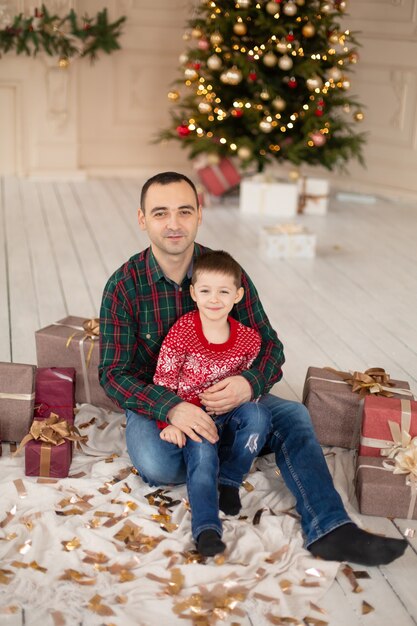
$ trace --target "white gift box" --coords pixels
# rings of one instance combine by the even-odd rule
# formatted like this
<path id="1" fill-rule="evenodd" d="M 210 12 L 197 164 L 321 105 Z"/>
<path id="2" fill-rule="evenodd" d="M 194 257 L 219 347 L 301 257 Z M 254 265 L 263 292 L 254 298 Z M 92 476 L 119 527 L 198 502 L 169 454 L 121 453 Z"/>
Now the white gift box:
<path id="1" fill-rule="evenodd" d="M 259 248 L 261 253 L 269 258 L 311 258 L 315 256 L 316 244 L 316 235 L 310 232 L 303 226 L 296 224 L 277 224 L 279 225 L 262 227 L 260 235 Z"/>
<path id="2" fill-rule="evenodd" d="M 269 181 L 263 178 L 259 179 L 253 178 L 254 179 L 243 180 L 240 185 L 240 211 L 245 214 L 254 214 L 261 216 L 292 217 L 297 214 L 298 192 L 297 184 L 293 183 L 274 181 Z"/>
<path id="3" fill-rule="evenodd" d="M 327 213 L 329 194 L 329 181 L 325 179 L 307 177 L 303 176 L 298 181 L 299 200 L 298 209 L 298 213 L 309 215 L 324 215 Z"/>

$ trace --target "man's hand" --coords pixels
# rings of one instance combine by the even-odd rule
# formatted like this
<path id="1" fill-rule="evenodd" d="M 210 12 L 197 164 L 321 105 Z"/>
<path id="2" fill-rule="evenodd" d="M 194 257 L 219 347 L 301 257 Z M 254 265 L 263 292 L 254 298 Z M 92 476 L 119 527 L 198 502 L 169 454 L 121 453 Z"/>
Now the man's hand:
<path id="1" fill-rule="evenodd" d="M 187 436 L 197 442 L 202 442 L 201 436 L 205 438 L 210 442 L 215 444 L 219 439 L 216 426 L 211 417 L 201 408 L 187 402 L 181 402 L 169 410 L 168 414 L 168 418 L 171 424 L 175 426 Z"/>
<path id="2" fill-rule="evenodd" d="M 202 404 L 210 415 L 219 415 L 227 412 L 246 402 L 251 400 L 252 394 L 252 390 L 249 382 L 242 376 L 231 376 L 213 385 L 207 389 L 199 397 Z"/>
<path id="3" fill-rule="evenodd" d="M 177 427 L 171 424 L 161 430 L 160 438 L 166 441 L 176 445 L 180 448 L 184 447 L 186 441 L 186 437 L 184 433 Z"/>

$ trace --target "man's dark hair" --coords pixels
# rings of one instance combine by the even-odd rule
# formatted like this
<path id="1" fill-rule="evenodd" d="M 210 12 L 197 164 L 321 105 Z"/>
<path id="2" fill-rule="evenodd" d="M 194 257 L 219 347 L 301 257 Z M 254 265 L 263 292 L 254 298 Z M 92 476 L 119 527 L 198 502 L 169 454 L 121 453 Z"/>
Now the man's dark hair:
<path id="1" fill-rule="evenodd" d="M 198 196 L 196 188 L 194 184 L 186 175 L 180 173 L 168 171 L 159 173 L 148 179 L 144 184 L 141 191 L 140 202 L 140 207 L 144 212 L 144 207 L 145 203 L 146 195 L 150 187 L 155 184 L 163 185 L 167 185 L 173 183 L 184 181 L 191 187 L 195 195 L 196 201 L 198 207 L 199 203 Z"/>
<path id="2" fill-rule="evenodd" d="M 228 253 L 222 250 L 212 250 L 204 253 L 195 259 L 193 265 L 193 270 L 191 282 L 194 285 L 197 279 L 198 272 L 206 271 L 223 274 L 230 276 L 234 279 L 235 284 L 237 288 L 241 288 L 242 271 L 241 267 L 233 257 Z"/>

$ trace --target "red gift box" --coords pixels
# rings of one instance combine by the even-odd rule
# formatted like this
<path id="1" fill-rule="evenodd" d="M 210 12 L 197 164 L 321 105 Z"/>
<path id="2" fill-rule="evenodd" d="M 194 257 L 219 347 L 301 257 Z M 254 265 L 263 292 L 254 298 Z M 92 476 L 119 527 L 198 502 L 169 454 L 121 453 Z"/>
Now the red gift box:
<path id="1" fill-rule="evenodd" d="M 64 478 L 68 476 L 72 458 L 72 442 L 67 440 L 59 445 L 53 445 L 47 442 L 32 440 L 27 443 L 25 449 L 25 472 L 26 476 L 36 476 L 56 478 Z"/>
<path id="2" fill-rule="evenodd" d="M 201 162 L 196 165 L 197 174 L 203 184 L 210 193 L 216 196 L 220 196 L 229 190 L 239 185 L 241 177 L 238 171 L 230 159 L 224 158 L 216 165 L 205 164 L 201 167 Z"/>
<path id="3" fill-rule="evenodd" d="M 37 368 L 35 386 L 35 407 L 34 418 L 39 419 L 48 418 L 52 412 L 56 414 L 62 419 L 64 419 L 72 424 L 74 422 L 75 390 L 75 368 L 45 367 Z"/>
<path id="4" fill-rule="evenodd" d="M 361 438 L 359 450 L 359 455 L 376 457 L 383 456 L 393 456 L 393 452 L 408 444 L 409 436 L 413 437 L 417 435 L 417 402 L 412 400 L 380 397 L 366 396 L 364 405 Z"/>

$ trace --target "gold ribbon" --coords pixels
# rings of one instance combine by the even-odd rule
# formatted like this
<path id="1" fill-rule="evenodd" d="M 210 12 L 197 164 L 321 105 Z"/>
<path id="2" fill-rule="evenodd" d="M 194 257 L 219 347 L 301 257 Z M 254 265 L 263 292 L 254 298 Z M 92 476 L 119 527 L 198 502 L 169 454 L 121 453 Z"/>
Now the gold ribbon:
<path id="1" fill-rule="evenodd" d="M 26 394 L 22 393 L 12 393 L 0 392 L 0 399 L 7 399 L 29 401 L 35 398 L 35 393 Z"/>
<path id="2" fill-rule="evenodd" d="M 333 373 L 340 377 L 343 381 L 351 386 L 354 393 L 358 393 L 361 398 L 368 394 L 373 394 L 387 397 L 391 397 L 395 394 L 408 395 L 413 398 L 412 390 L 407 389 L 394 388 L 394 384 L 390 379 L 390 375 L 382 368 L 377 367 L 368 369 L 363 372 L 356 371 L 352 372 L 346 372 L 340 371 L 326 366 L 325 370 Z"/>
<path id="3" fill-rule="evenodd" d="M 87 442 L 87 436 L 81 436 L 76 427 L 69 423 L 65 420 L 61 420 L 56 414 L 52 413 L 49 418 L 41 420 L 34 420 L 29 432 L 22 440 L 14 455 L 18 454 L 25 445 L 31 440 L 35 440 L 55 446 L 62 445 L 66 440 L 76 442 Z"/>
<path id="4" fill-rule="evenodd" d="M 306 194 L 306 177 L 302 177 L 302 189 L 299 195 L 299 200 L 297 210 L 297 214 L 302 214 L 308 201 L 311 200 L 315 202 L 319 201 L 319 200 L 328 198 L 330 196 L 327 194 L 320 195 L 310 194 Z"/>

